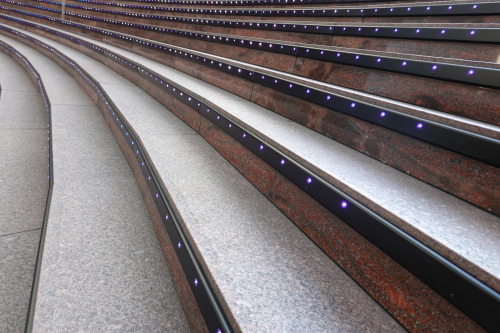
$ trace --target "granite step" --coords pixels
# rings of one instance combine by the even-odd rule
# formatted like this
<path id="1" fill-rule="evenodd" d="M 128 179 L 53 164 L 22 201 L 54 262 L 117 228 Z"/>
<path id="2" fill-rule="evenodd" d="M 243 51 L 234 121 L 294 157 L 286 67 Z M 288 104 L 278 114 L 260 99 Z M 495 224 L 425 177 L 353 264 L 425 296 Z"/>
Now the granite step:
<path id="1" fill-rule="evenodd" d="M 49 185 L 48 181 L 47 110 L 37 85 L 33 83 L 34 75 L 20 57 L 6 45 L 0 42 L 0 131 L 2 163 L 0 167 L 0 331 L 6 333 L 22 332 L 25 328 L 36 261 Z"/>
<path id="2" fill-rule="evenodd" d="M 426 56 L 454 58 L 492 62 L 496 62 L 497 54 L 496 46 L 491 43 L 498 43 L 498 34 L 494 32 L 498 27 L 498 23 L 461 23 L 457 25 L 457 21 L 449 24 L 429 23 L 414 24 L 406 23 L 364 23 L 331 24 L 316 22 L 305 30 L 301 29 L 298 33 L 296 26 L 302 27 L 300 21 L 281 21 L 279 24 L 267 21 L 217 20 L 201 20 L 194 18 L 180 20 L 176 18 L 152 19 L 130 16 L 110 15 L 100 12 L 79 11 L 73 9 L 67 13 L 66 18 L 79 22 L 115 29 L 114 24 L 104 25 L 107 21 L 87 22 L 89 18 L 95 17 L 113 21 L 123 24 L 122 21 L 133 20 L 140 25 L 153 25 L 154 29 L 158 27 L 174 29 L 189 29 L 206 33 L 215 33 L 281 40 L 291 42 L 314 44 L 411 54 Z M 56 12 L 51 12 L 41 7 L 28 4 L 30 10 L 38 13 L 55 17 L 59 15 L 60 5 L 43 4 L 45 6 L 52 6 Z M 9 4 L 15 8 L 18 1 L 5 0 L 4 3 Z M 134 26 L 133 31 L 137 31 L 138 26 Z M 22 10 L 28 7 L 18 7 Z"/>
<path id="3" fill-rule="evenodd" d="M 381 127 L 376 123 L 370 124 L 351 116 L 333 112 L 329 109 L 267 86 L 263 86 L 258 82 L 249 82 L 216 70 L 216 68 L 210 70 L 210 75 L 206 74 L 207 68 L 180 57 L 181 53 L 176 57 L 151 46 L 156 44 L 152 40 L 130 43 L 126 39 L 133 40 L 132 36 L 125 36 L 121 38 L 112 38 L 113 32 L 109 32 L 99 35 L 95 29 L 89 35 L 106 40 L 110 43 L 124 47 L 133 48 L 136 52 L 188 73 L 253 101 L 364 153 L 437 187 L 496 214 L 500 212 L 496 187 L 491 187 L 499 176 L 498 168 L 472 159 L 461 154 L 437 147 Z M 474 132 L 498 140 L 498 128 L 484 123 L 476 122 L 437 111 L 378 97 L 315 81 L 293 76 L 293 84 L 299 83 L 308 86 L 312 84 L 343 96 L 349 96 L 386 108 L 393 108 L 410 116 L 416 116 L 451 127 Z M 267 75 L 286 79 L 285 73 L 269 70 L 263 68 L 197 52 L 188 49 L 178 48 L 181 52 L 186 52 L 219 62 L 255 71 Z M 87 31 L 80 26 L 73 28 L 64 20 L 62 26 L 82 33 Z M 389 143 L 380 142 L 379 137 L 389 138 Z M 439 160 L 433 157 L 440 155 Z"/>
<path id="4" fill-rule="evenodd" d="M 319 248 L 291 222 L 207 142 L 199 135 L 143 91 L 101 64 L 77 51 L 48 39 L 23 31 L 23 34 L 35 37 L 83 68 L 87 78 L 96 79 L 109 104 L 97 96 L 105 111 L 112 104 L 143 148 L 160 180 L 162 189 L 171 201 L 175 212 L 226 314 L 234 331 L 307 331 L 322 332 L 370 330 L 405 331 L 400 325 Z M 188 281 L 197 294 L 198 282 Z M 168 227 L 163 214 L 160 223 Z M 136 175 L 141 172 L 141 165 L 137 164 Z M 129 144 L 121 149 L 131 150 Z M 114 119 L 109 117 L 108 122 L 114 124 Z M 144 178 L 144 186 L 149 186 Z"/>
<path id="5" fill-rule="evenodd" d="M 233 35 L 201 33 L 193 30 L 170 30 L 166 33 L 153 34 L 149 31 L 130 28 L 130 25 L 138 23 L 131 17 L 129 22 L 121 21 L 108 27 L 112 30 L 175 45 L 258 65 L 342 86 L 452 114 L 498 125 L 500 121 L 496 115 L 500 106 L 499 96 L 495 87 L 485 88 L 488 84 L 495 84 L 495 74 L 500 68 L 497 64 L 481 61 L 473 55 L 485 54 L 476 46 L 476 51 L 467 57 L 474 60 L 425 56 L 416 56 L 412 54 L 383 51 L 374 51 L 362 49 L 321 46 L 313 44 L 294 43 L 258 38 L 243 38 Z M 492 71 L 489 81 L 472 82 L 465 68 L 480 68 Z M 444 76 L 429 70 L 427 76 L 420 71 L 407 72 L 410 66 L 421 69 L 434 65 L 450 67 L 451 76 Z M 404 85 L 411 89 L 401 89 Z M 481 100 L 475 99 L 480 94 Z M 402 66 L 403 62 L 410 65 Z"/>
<path id="6" fill-rule="evenodd" d="M 15 48 L 29 60 L 39 73 L 50 101 L 52 123 L 54 183 L 43 252 L 32 327 L 33 331 L 67 332 L 74 330 L 119 332 L 156 331 L 189 331 L 176 291 L 165 263 L 133 173 L 116 144 L 93 100 L 79 87 L 77 82 L 57 64 L 26 45 L 4 35 L 0 35 L 0 40 Z M 108 76 L 109 83 L 114 82 L 112 77 Z"/>
<path id="7" fill-rule="evenodd" d="M 290 123 L 277 116 L 270 113 L 264 109 L 261 109 L 255 106 L 254 104 L 240 100 L 238 98 L 231 95 L 223 95 L 228 93 L 227 92 L 221 91 L 215 88 L 211 87 L 205 83 L 199 82 L 188 76 L 187 77 L 182 74 L 175 71 L 167 67 L 162 66 L 150 60 L 141 57 L 135 54 L 118 49 L 109 45 L 104 44 L 100 43 L 94 41 L 93 43 L 99 44 L 99 47 L 105 47 L 111 49 L 115 52 L 119 52 L 121 55 L 125 54 L 125 58 L 121 59 L 127 59 L 128 62 L 131 59 L 141 59 L 136 62 L 145 65 L 145 64 L 156 72 L 169 71 L 164 74 L 162 72 L 162 77 L 167 77 L 174 81 L 178 82 L 182 82 L 190 88 L 186 88 L 184 85 L 185 93 L 187 90 L 190 94 L 194 94 L 193 92 L 195 85 L 200 85 L 202 90 L 210 88 L 214 90 L 209 92 L 202 100 L 212 102 L 209 104 L 213 105 L 214 103 L 223 110 L 223 114 L 236 123 L 244 123 L 245 126 L 249 126 L 250 122 L 248 119 L 244 119 L 245 116 L 256 115 L 263 113 L 265 114 L 264 119 L 260 122 L 262 122 L 259 126 L 264 126 L 261 128 L 257 127 L 251 127 L 250 131 L 254 133 L 264 133 L 265 139 L 271 141 L 271 143 L 267 142 L 270 146 L 276 147 L 280 147 L 280 151 L 286 151 L 288 155 L 292 155 L 295 161 L 300 161 L 302 165 L 306 165 L 311 168 L 314 172 L 318 174 L 318 179 L 322 177 L 334 183 L 341 188 L 350 195 L 355 196 L 354 198 L 364 203 L 366 207 L 371 207 L 369 208 L 388 219 L 392 222 L 396 224 L 410 234 L 411 234 L 422 242 L 433 248 L 435 251 L 439 252 L 444 256 L 451 260 L 458 265 L 463 265 L 467 266 L 473 261 L 475 261 L 475 259 L 470 260 L 470 262 L 465 263 L 465 261 L 460 263 L 461 259 L 456 258 L 462 256 L 467 256 L 467 254 L 461 253 L 459 255 L 460 249 L 459 251 L 460 245 L 459 236 L 458 234 L 454 233 L 460 231 L 457 227 L 460 220 L 466 223 L 470 220 L 481 221 L 485 222 L 481 228 L 497 228 L 498 224 L 498 218 L 488 214 L 483 211 L 475 209 L 469 206 L 463 202 L 458 200 L 458 201 L 452 197 L 434 189 L 433 188 L 419 182 L 413 183 L 415 180 L 400 173 L 390 168 L 388 168 L 370 159 L 363 162 L 361 161 L 367 157 L 353 151 L 347 150 L 349 156 L 352 154 L 357 157 L 351 161 L 351 157 L 345 159 L 348 165 L 345 165 L 345 169 L 338 169 L 338 174 L 334 176 L 334 173 L 331 169 L 330 171 L 326 170 L 321 170 L 319 160 L 313 161 L 306 161 L 303 156 L 301 157 L 299 152 L 294 150 L 295 148 L 292 149 L 291 147 L 294 143 L 299 146 L 301 145 L 294 136 L 293 143 L 284 143 L 277 140 L 273 138 L 273 135 L 279 135 L 279 133 L 275 133 L 269 134 L 269 129 L 267 132 L 262 128 L 266 128 L 262 123 L 267 123 L 277 121 L 283 122 L 286 126 L 282 124 L 277 123 L 273 124 L 273 130 L 270 132 L 276 132 L 276 128 L 280 128 L 280 134 L 282 129 L 284 133 L 286 132 L 286 127 L 291 127 L 290 131 L 296 132 L 305 131 L 303 135 L 308 138 L 308 141 L 312 137 L 317 138 L 315 139 L 322 140 L 326 140 L 325 142 L 319 143 L 319 141 L 317 145 L 311 145 L 314 147 L 325 147 L 325 149 L 335 149 L 333 150 L 327 150 L 320 152 L 315 151 L 315 155 L 320 156 L 318 157 L 324 156 L 324 157 L 333 155 L 337 156 L 341 156 L 342 149 L 345 149 L 345 147 L 339 148 L 343 146 L 338 145 L 334 142 L 320 135 L 318 135 L 300 126 L 296 126 L 292 123 Z M 378 190 L 381 190 L 381 192 L 372 193 L 371 195 L 368 195 L 367 188 L 364 189 L 358 188 L 354 191 L 353 185 L 355 183 L 350 184 L 351 179 L 346 180 L 346 184 L 342 185 L 342 184 L 338 182 L 338 179 L 342 179 L 345 175 L 345 174 L 350 172 L 348 171 L 353 169 L 353 165 L 351 164 L 358 158 L 360 158 L 359 162 L 360 168 L 354 168 L 356 171 L 356 174 L 351 175 L 359 180 L 362 179 L 375 179 L 373 180 L 379 179 L 384 182 L 384 186 L 381 187 L 375 186 Z M 495 239 L 499 236 L 494 234 L 497 232 L 490 229 L 485 234 L 477 237 L 478 241 L 482 244 L 479 246 L 471 246 L 472 249 L 477 250 L 482 247 L 484 248 L 484 241 L 486 236 L 492 237 L 492 241 L 491 243 L 493 247 L 489 253 L 495 253 L 494 245 L 495 243 L 494 239 Z M 141 74 L 142 78 L 140 79 L 135 78 L 135 80 L 142 82 L 142 87 L 147 90 L 151 93 L 154 93 L 149 89 L 153 89 L 150 87 L 158 85 L 153 82 L 153 84 L 148 84 L 146 79 L 153 80 L 153 75 L 146 71 L 146 73 Z M 400 193 L 397 196 L 397 200 L 407 200 L 411 198 L 408 203 L 408 205 L 401 205 L 401 207 L 404 207 L 404 212 L 396 212 L 392 209 L 396 207 L 391 208 L 396 197 L 394 197 L 395 193 Z M 434 232 L 431 231 L 432 227 L 430 226 L 435 226 L 439 225 L 441 229 L 439 230 L 447 230 L 447 232 L 451 232 L 456 234 L 451 237 L 448 233 L 447 236 L 450 236 L 446 241 L 442 238 L 439 241 L 438 238 L 444 235 L 437 235 L 442 231 Z M 373 166 L 370 172 L 376 172 L 372 175 L 367 174 L 361 177 L 359 173 L 362 169 L 365 173 L 364 169 L 367 168 L 367 164 Z M 406 226 L 398 224 L 398 221 L 393 221 L 400 219 L 405 221 L 401 223 L 403 224 L 410 223 L 410 221 L 416 221 L 414 220 L 420 221 L 416 224 L 420 224 L 419 226 L 415 225 L 411 226 L 407 225 Z M 448 246 L 450 246 L 449 241 L 454 242 L 459 246 L 451 250 L 454 254 L 446 253 L 449 249 L 443 250 Z M 495 279 L 498 279 L 498 277 L 494 277 L 492 279 L 484 278 L 487 276 L 483 276 L 481 279 L 484 283 L 487 279 L 490 286 L 496 284 Z M 308 152 L 306 154 L 303 150 L 302 154 L 311 155 L 310 146 L 309 141 L 306 147 L 301 148 Z M 233 116 L 226 115 L 226 112 L 238 112 L 240 111 L 246 115 L 232 115 Z M 431 229 L 424 230 L 425 228 L 416 231 L 416 229 L 424 227 L 421 225 L 426 223 L 424 222 L 428 222 L 428 227 L 431 227 Z M 118 65 L 113 65 L 113 61 L 106 61 L 107 65 L 117 67 L 119 71 L 123 67 L 116 66 Z M 223 150 L 224 143 L 211 142 L 215 146 L 219 145 L 219 149 Z M 387 186 L 392 182 L 394 185 L 394 190 L 388 190 Z M 470 238 L 470 235 L 467 235 L 466 240 L 470 246 L 470 243 L 474 237 Z M 320 235 L 320 238 L 326 239 L 333 235 Z M 217 134 L 209 131 L 207 131 L 207 137 L 210 134 L 214 135 L 214 137 L 217 137 Z M 160 97 L 165 94 L 161 94 L 156 96 L 157 99 L 167 98 L 165 97 Z M 370 196 L 370 198 L 367 202 L 365 198 L 361 198 L 364 196 Z M 454 207 L 448 210 L 443 210 L 444 207 Z M 481 214 L 476 216 L 469 216 L 466 214 Z M 443 223 L 452 223 L 452 225 L 445 226 Z M 435 244 L 430 244 L 435 242 L 442 243 L 438 246 Z M 85 51 L 91 54 L 95 51 L 89 50 Z M 414 234 L 411 230 L 408 230 L 416 227 Z M 332 166 L 324 165 L 326 169 L 330 168 Z M 464 268 L 470 272 L 471 272 L 470 267 Z M 322 245 L 322 247 L 327 253 L 329 249 L 326 249 Z M 260 181 L 262 184 L 262 179 L 257 179 L 257 183 Z M 486 261 L 494 264 L 494 260 L 491 261 L 487 260 Z M 354 193 L 355 191 L 359 191 L 359 195 Z M 473 274 L 477 277 L 477 270 Z M 308 156 L 308 158 L 314 159 L 315 157 Z M 85 47 L 78 47 L 81 49 L 85 50 Z M 182 106 L 177 105 L 178 108 L 182 109 Z M 179 79 L 173 79 L 176 75 Z M 229 103 L 228 105 L 220 106 L 226 103 Z M 412 195 L 410 191 L 416 191 Z M 483 231 L 477 230 L 475 231 L 480 233 Z M 445 251 L 440 251 L 439 247 L 444 246 L 440 249 Z M 169 103 L 168 101 L 164 100 L 164 103 Z M 394 218 L 395 215 L 399 215 L 399 217 Z M 471 265 L 475 265 L 479 263 L 476 262 Z M 125 75 L 126 70 L 122 69 Z M 186 119 L 187 122 L 190 122 L 190 119 Z M 360 187 L 363 187 L 363 184 L 359 184 Z M 133 76 L 128 78 L 133 80 Z M 255 185 L 259 188 L 259 183 Z M 239 169 L 245 174 L 244 170 Z M 155 82 L 158 78 L 154 78 Z M 230 103 L 238 103 L 231 105 Z M 384 201 L 386 202 L 385 204 L 381 203 Z M 420 202 L 417 206 L 416 202 Z M 493 277 L 494 276 L 497 273 L 493 273 Z M 249 112 L 250 108 L 253 111 Z M 286 134 L 281 135 L 286 137 Z M 225 155 L 229 160 L 228 155 Z M 403 183 L 407 186 L 402 186 Z M 434 222 L 433 218 L 437 219 Z M 306 234 L 309 231 L 305 230 Z M 201 94 L 197 92 L 196 95 Z M 254 173 L 253 178 L 255 178 L 255 174 Z M 380 208 L 375 207 L 379 205 Z M 313 239 L 315 238 L 309 234 Z M 179 115 L 183 118 L 182 114 Z M 427 203 L 424 202 L 428 199 Z M 77 38 L 83 38 L 82 36 Z M 339 160 L 343 160 L 340 157 Z M 250 174 L 249 178 L 252 178 Z M 424 192 L 418 192 L 422 190 Z M 433 206 L 436 209 L 432 209 Z M 384 209 L 387 212 L 383 212 Z M 356 180 L 352 179 L 353 182 Z M 167 82 L 172 82 L 171 80 Z M 255 124 L 251 126 L 256 126 Z M 292 150 L 287 150 L 291 148 Z M 374 190 L 373 188 L 369 190 Z M 489 220 L 491 222 L 486 222 Z M 319 231 L 319 226 L 317 226 Z M 452 240 L 451 238 L 456 238 Z M 460 266 L 463 268 L 465 266 Z M 447 312 L 449 309 L 447 307 Z M 151 79 L 147 77 L 151 77 Z M 418 233 L 422 232 L 422 234 Z M 273 120 L 278 119 L 280 120 Z M 366 191 L 363 193 L 361 192 Z M 483 254 L 479 255 L 482 256 Z M 471 259 L 471 257 L 468 258 Z M 478 257 L 475 258 L 478 259 Z"/>

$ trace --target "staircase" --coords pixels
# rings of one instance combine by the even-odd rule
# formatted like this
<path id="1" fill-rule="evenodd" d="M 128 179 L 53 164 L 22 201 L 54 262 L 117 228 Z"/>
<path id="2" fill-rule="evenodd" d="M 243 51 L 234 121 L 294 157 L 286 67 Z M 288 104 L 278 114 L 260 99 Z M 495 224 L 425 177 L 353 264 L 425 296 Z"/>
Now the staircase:
<path id="1" fill-rule="evenodd" d="M 66 2 L 1 0 L 0 5 L 0 36 L 6 44 L 33 48 L 69 72 L 99 108 L 134 173 L 188 323 L 192 331 L 332 332 L 337 331 L 497 331 L 500 325 L 496 315 L 500 309 L 499 257 L 500 221 L 500 141 L 499 1 L 436 1 L 432 2 L 244 1 L 150 1 L 70 1 Z M 72 260 L 81 260 L 76 252 L 64 263 L 44 250 L 33 328 L 52 327 L 45 312 L 61 298 L 47 298 L 42 289 L 65 279 L 63 274 L 45 278 L 43 273 L 54 261 L 63 272 Z M 64 215 L 47 222 L 46 247 L 50 247 L 66 220 Z M 60 138 L 77 153 L 83 141 Z M 76 319 L 61 332 L 88 321 Z M 104 194 L 89 195 L 101 202 Z M 71 312 L 64 317 L 78 318 L 78 313 Z M 78 169 L 71 166 L 70 179 Z M 99 190 L 92 184 L 87 193 Z M 101 271 L 94 278 L 103 280 Z"/>

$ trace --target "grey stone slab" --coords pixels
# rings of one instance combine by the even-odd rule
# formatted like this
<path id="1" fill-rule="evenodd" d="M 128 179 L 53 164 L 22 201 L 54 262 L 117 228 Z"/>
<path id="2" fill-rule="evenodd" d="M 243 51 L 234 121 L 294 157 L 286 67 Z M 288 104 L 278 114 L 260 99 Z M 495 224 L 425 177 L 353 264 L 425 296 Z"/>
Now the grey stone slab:
<path id="1" fill-rule="evenodd" d="M 66 332 L 75 330 L 89 332 L 189 332 L 187 323 L 136 182 L 132 172 L 95 106 L 87 107 L 78 89 L 64 90 L 71 83 L 60 73 L 61 69 L 45 62 L 40 54 L 30 51 L 28 47 L 11 40 L 12 44 L 28 57 L 37 68 L 45 82 L 51 81 L 47 91 L 53 105 L 53 126 L 55 181 L 48 226 L 34 321 L 34 332 Z"/>
<path id="2" fill-rule="evenodd" d="M 39 185 L 47 178 L 48 172 L 48 157 L 47 130 L 0 130 L 0 156 L 2 156 L 2 163 L 0 163 L 0 183 L 4 183 L 10 179 L 17 179 L 20 181 L 26 181 L 20 178 L 27 177 L 36 180 L 35 184 Z"/>
<path id="3" fill-rule="evenodd" d="M 0 332 L 5 333 L 18 333 L 24 331 L 31 290 L 40 233 L 40 230 L 29 231 L 0 237 Z"/>
<path id="4" fill-rule="evenodd" d="M 47 135 L 46 130 L 0 130 L 0 155 L 2 159 L 0 166 L 0 235 L 29 230 L 40 227 L 42 223 L 48 188 L 48 150 L 46 142 Z"/>
<path id="5" fill-rule="evenodd" d="M 45 105 L 39 92 L 20 91 L 12 90 L 4 90 L 0 99 L 0 129 L 47 129 L 48 117 Z"/>
<path id="6" fill-rule="evenodd" d="M 113 178 L 105 179 L 101 178 L 92 182 L 86 182 L 77 187 L 70 184 L 56 185 L 48 225 L 46 244 L 36 310 L 34 331 L 67 332 L 76 328 L 89 332 L 152 332 L 189 331 L 173 285 L 135 181 L 131 176 L 119 181 Z"/>
<path id="7" fill-rule="evenodd" d="M 369 296 L 297 228 L 270 202 L 204 140 L 196 136 L 158 136 L 146 135 L 143 140 L 182 218 L 210 274 L 243 331 L 280 332 L 308 332 L 362 331 L 368 328 L 375 328 L 381 331 L 400 331 L 399 325 Z"/>
<path id="8" fill-rule="evenodd" d="M 2 99 L 3 95 L 6 91 L 29 91 L 34 92 L 38 91 L 37 87 L 33 84 L 28 75 L 22 70 L 22 73 L 20 70 L 20 65 L 8 55 L 0 51 L 0 83 L 2 91 Z"/>
<path id="9" fill-rule="evenodd" d="M 166 112 L 164 107 L 136 85 L 124 87 L 120 85 L 109 84 L 103 83 L 102 86 L 113 101 L 120 111 L 130 122 L 134 122 L 134 129 L 138 132 L 181 134 L 196 134 L 196 132 L 170 112 Z M 139 121 L 145 117 L 152 117 L 152 121 L 144 122 Z M 129 96 L 134 96 L 134 98 L 129 98 Z"/>

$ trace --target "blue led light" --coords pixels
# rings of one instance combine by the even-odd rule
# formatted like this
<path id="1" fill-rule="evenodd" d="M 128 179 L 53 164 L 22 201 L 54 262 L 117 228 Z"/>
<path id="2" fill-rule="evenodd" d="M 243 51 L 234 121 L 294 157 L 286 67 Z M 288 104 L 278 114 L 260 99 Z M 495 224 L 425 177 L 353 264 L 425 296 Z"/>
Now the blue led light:
<path id="1" fill-rule="evenodd" d="M 196 277 L 194 280 L 194 285 L 197 286 L 198 284 L 198 280 Z"/>
<path id="2" fill-rule="evenodd" d="M 474 69 L 473 71 L 472 69 L 468 71 L 468 75 L 473 75 L 474 73 Z"/>
<path id="3" fill-rule="evenodd" d="M 348 203 L 346 201 L 342 201 L 341 203 L 341 207 L 345 209 L 346 207 L 347 209 Z"/>
<path id="4" fill-rule="evenodd" d="M 260 145 L 259 149 L 262 150 L 264 149 L 264 145 Z"/>
<path id="5" fill-rule="evenodd" d="M 380 114 L 380 117 L 385 117 L 386 116 L 386 112 L 382 111 Z"/>
<path id="6" fill-rule="evenodd" d="M 177 245 L 180 250 L 181 247 L 181 241 L 180 243 L 179 241 Z"/>
<path id="7" fill-rule="evenodd" d="M 283 165 L 285 164 L 285 160 L 283 159 L 281 159 L 280 164 Z"/>
<path id="8" fill-rule="evenodd" d="M 423 128 L 423 124 L 421 123 L 419 123 L 416 125 L 417 129 L 422 129 Z"/>
<path id="9" fill-rule="evenodd" d="M 309 185 L 310 184 L 312 183 L 312 178 L 310 177 L 308 177 L 306 181 Z"/>

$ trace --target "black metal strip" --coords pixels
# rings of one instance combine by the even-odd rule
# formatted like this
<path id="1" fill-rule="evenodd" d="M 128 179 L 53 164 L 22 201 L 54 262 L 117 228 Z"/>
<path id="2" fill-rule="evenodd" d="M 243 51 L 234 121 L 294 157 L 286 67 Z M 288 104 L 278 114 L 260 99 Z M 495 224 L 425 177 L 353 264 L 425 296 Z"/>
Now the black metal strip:
<path id="1" fill-rule="evenodd" d="M 116 62 L 138 71 L 145 77 L 160 83 L 166 92 L 183 101 L 187 100 L 191 106 L 196 105 L 195 109 L 286 177 L 300 188 L 327 208 L 394 259 L 434 289 L 444 297 L 488 330 L 493 330 L 500 325 L 500 319 L 497 315 L 500 311 L 500 294 L 489 287 L 396 227 L 386 220 L 367 209 L 361 204 L 334 187 L 249 131 L 231 121 L 219 112 L 155 73 L 141 67 L 106 50 L 104 54 Z M 103 50 L 91 44 L 73 39 L 72 40 L 97 50 Z M 152 192 L 157 191 L 159 187 L 152 187 Z"/>
<path id="2" fill-rule="evenodd" d="M 25 35 L 14 30 L 0 25 L 0 29 L 21 37 L 48 50 L 75 69 L 91 88 L 98 93 L 99 97 L 108 107 L 108 111 L 116 120 L 116 125 L 134 152 L 158 209 L 160 215 L 164 217 L 164 224 L 172 243 L 178 247 L 176 253 L 189 283 L 204 319 L 210 332 L 233 332 L 224 313 L 192 248 L 171 205 L 161 187 L 157 176 L 154 172 L 146 151 L 142 146 L 135 133 L 130 127 L 123 116 L 99 84 L 88 73 L 72 60 L 59 52 L 34 38 Z M 85 43 L 86 46 L 116 61 L 117 57 L 93 45 Z M 29 332 L 31 328 L 35 299 L 33 299 L 33 308 L 27 316 L 31 316 Z M 140 71 L 139 67 L 133 65 L 134 70 Z M 130 66 L 133 64 L 129 63 L 123 66 Z"/>
<path id="3" fill-rule="evenodd" d="M 32 329 L 36 303 L 42 261 L 47 227 L 50 210 L 54 179 L 53 178 L 53 162 L 52 139 L 51 105 L 48 97 L 41 77 L 39 74 L 26 57 L 19 53 L 16 49 L 0 40 L 0 45 L 5 53 L 8 54 L 19 62 L 25 63 L 31 72 L 27 71 L 27 73 L 36 79 L 42 97 L 44 101 L 47 112 L 48 132 L 48 146 L 49 150 L 48 157 L 48 183 L 49 183 L 42 224 L 33 278 L 31 288 L 28 310 L 26 316 L 25 332 L 30 333 Z"/>
<path id="4" fill-rule="evenodd" d="M 218 9 L 204 8 L 166 7 L 127 5 L 104 1 L 75 0 L 81 2 L 85 2 L 94 4 L 146 10 L 154 10 L 166 12 L 192 13 L 203 14 L 226 15 L 286 17 L 386 17 L 403 16 L 407 17 L 418 16 L 439 16 L 462 15 L 491 15 L 500 14 L 500 2 L 477 2 L 449 4 L 408 4 L 373 6 L 339 7 L 335 8 L 329 7 L 303 8 L 265 9 L 255 9 L 250 7 L 238 9 L 230 9 L 222 8 Z M 82 6 L 75 6 L 81 8 L 85 8 Z M 42 2 L 47 0 L 38 0 Z"/>
<path id="5" fill-rule="evenodd" d="M 270 5 L 283 4 L 287 5 L 300 4 L 316 4 L 320 3 L 324 4 L 331 3 L 346 3 L 369 2 L 387 2 L 387 0 L 304 0 L 246 0 L 226 1 L 186 0 L 122 0 L 124 1 L 128 1 L 149 3 L 164 4 L 187 5 L 199 5 L 222 6 L 231 6 L 264 5 Z M 96 3 L 95 1 L 89 0 L 76 0 L 78 1 L 92 3 Z"/>
<path id="6" fill-rule="evenodd" d="M 430 143 L 496 166 L 500 167 L 500 140 L 491 138 L 474 133 L 458 129 L 386 108 L 382 108 L 372 104 L 330 93 L 326 91 L 263 73 L 259 72 L 253 72 L 243 67 L 239 67 L 183 51 L 175 47 L 138 38 L 130 37 L 112 32 L 67 21 L 50 18 L 51 21 L 96 32 L 159 50 L 163 50 L 167 54 L 184 58 L 224 72 L 308 101 L 324 106 L 332 110 L 353 116 L 389 129 Z M 0 17 L 30 25 L 37 28 L 69 38 L 73 38 L 48 28 L 4 15 L 0 15 Z M 32 16 L 46 18 L 40 15 L 32 14 Z"/>

